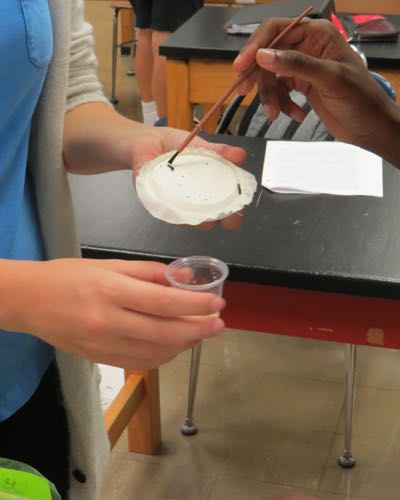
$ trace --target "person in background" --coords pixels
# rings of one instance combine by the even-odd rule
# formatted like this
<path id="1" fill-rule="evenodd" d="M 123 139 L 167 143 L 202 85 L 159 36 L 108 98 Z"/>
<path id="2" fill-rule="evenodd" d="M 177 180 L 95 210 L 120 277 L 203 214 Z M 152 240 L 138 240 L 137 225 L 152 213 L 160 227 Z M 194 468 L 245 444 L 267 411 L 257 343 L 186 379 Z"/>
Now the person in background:
<path id="1" fill-rule="evenodd" d="M 224 300 L 212 294 L 193 293 L 168 287 L 164 275 L 165 265 L 155 262 L 81 259 L 66 171 L 84 175 L 126 169 L 136 175 L 144 162 L 162 153 L 176 149 L 188 132 L 173 129 L 149 127 L 122 117 L 108 104 L 97 78 L 91 26 L 84 21 L 83 0 L 0 0 L 0 354 L 0 457 L 22 462 L 34 468 L 55 484 L 63 500 L 93 500 L 98 498 L 103 471 L 108 457 L 109 445 L 103 422 L 99 393 L 99 372 L 94 362 L 146 370 L 154 368 L 207 337 L 217 335 L 224 327 L 223 321 L 210 315 L 224 308 Z M 215 150 L 238 164 L 245 158 L 243 150 L 196 140 L 197 145 Z"/>
<path id="2" fill-rule="evenodd" d="M 400 168 L 400 106 L 387 95 L 369 73 L 361 59 L 343 39 L 339 32 L 329 21 L 305 19 L 285 36 L 274 50 L 265 49 L 275 36 L 281 32 L 291 21 L 287 19 L 271 19 L 263 23 L 252 35 L 232 65 L 237 72 L 244 72 L 255 60 L 258 66 L 241 86 L 239 92 L 244 95 L 257 83 L 261 101 L 268 117 L 274 121 L 281 111 L 299 122 L 304 118 L 304 111 L 291 100 L 290 93 L 294 89 L 303 93 L 330 133 L 337 139 L 370 150 Z"/>
<path id="3" fill-rule="evenodd" d="M 167 125 L 166 69 L 166 58 L 159 55 L 159 46 L 167 37 L 195 13 L 203 4 L 203 0 L 130 0 L 136 15 L 136 25 L 138 32 L 135 64 L 141 99 L 144 124 L 162 126 Z"/>

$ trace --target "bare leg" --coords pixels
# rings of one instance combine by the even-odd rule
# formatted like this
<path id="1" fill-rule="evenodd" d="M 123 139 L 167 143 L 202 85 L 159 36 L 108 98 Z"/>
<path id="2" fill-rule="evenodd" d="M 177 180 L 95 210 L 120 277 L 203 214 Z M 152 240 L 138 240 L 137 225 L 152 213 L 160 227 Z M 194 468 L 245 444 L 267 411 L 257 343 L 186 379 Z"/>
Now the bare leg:
<path id="1" fill-rule="evenodd" d="M 153 63 L 152 93 L 157 107 L 158 117 L 164 117 L 167 115 L 166 92 L 166 58 L 159 55 L 159 46 L 171 33 L 169 32 L 153 30 L 152 39 Z"/>
<path id="2" fill-rule="evenodd" d="M 137 76 L 141 98 L 144 102 L 149 102 L 153 101 L 152 88 L 153 61 L 152 44 L 152 29 L 138 29 L 138 36 L 136 54 L 136 68 Z"/>

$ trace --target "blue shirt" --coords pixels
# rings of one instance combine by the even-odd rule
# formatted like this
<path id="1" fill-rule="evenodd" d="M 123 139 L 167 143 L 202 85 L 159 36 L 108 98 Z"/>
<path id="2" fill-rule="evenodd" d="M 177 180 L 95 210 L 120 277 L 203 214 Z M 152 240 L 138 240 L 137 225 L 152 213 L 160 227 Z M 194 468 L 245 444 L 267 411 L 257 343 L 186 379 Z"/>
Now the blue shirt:
<path id="1" fill-rule="evenodd" d="M 53 45 L 51 20 L 47 0 L 0 0 L 0 219 L 0 259 L 44 260 L 44 253 L 32 190 L 31 180 L 27 172 L 27 158 L 32 115 L 38 101 L 52 54 Z M 53 349 L 49 345 L 30 335 L 22 333 L 11 333 L 0 330 L 0 421 L 6 419 L 26 403 L 34 392 L 54 355 Z"/>

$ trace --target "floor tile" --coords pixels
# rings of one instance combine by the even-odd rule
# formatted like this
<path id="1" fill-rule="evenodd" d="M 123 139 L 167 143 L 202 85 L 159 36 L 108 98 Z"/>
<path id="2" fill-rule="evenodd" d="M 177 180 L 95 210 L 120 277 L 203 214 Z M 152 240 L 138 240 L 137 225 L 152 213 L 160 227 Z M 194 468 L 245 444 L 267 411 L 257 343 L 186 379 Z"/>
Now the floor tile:
<path id="1" fill-rule="evenodd" d="M 259 419 L 264 421 L 266 427 L 273 428 L 279 426 L 288 428 L 334 432 L 337 427 L 343 402 L 343 386 L 339 383 L 295 377 L 281 376 L 270 374 L 265 374 L 252 404 L 252 419 Z"/>
<path id="2" fill-rule="evenodd" d="M 203 346 L 202 359 L 203 363 L 240 370 L 255 369 L 255 363 L 259 372 L 265 372 L 270 364 L 272 355 L 275 355 L 275 350 L 279 337 L 275 335 L 271 335 L 237 330 L 227 329 L 224 333 L 217 337 L 206 341 Z"/>
<path id="3" fill-rule="evenodd" d="M 124 453 L 124 451 L 119 451 L 119 459 L 122 459 L 122 452 L 124 461 L 138 461 L 144 463 L 163 464 L 169 466 L 181 467 L 183 472 L 188 468 L 195 470 L 200 474 L 207 474 L 212 475 L 218 473 L 229 456 L 230 450 L 229 446 L 231 435 L 218 430 L 200 431 L 195 436 L 183 436 L 180 432 L 180 425 L 172 425 L 167 426 L 163 424 L 163 442 L 156 454 L 151 456 L 133 453 Z"/>
<path id="4" fill-rule="evenodd" d="M 357 346 L 357 360 L 356 364 L 357 374 L 357 381 L 358 385 L 363 386 L 388 389 L 400 389 L 400 350 L 378 348 L 365 346 Z"/>
<path id="5" fill-rule="evenodd" d="M 273 355 L 267 366 L 267 371 L 271 373 L 300 377 L 339 382 L 343 382 L 344 360 L 344 348 L 343 344 L 337 343 L 281 336 L 274 351 Z"/>
<path id="6" fill-rule="evenodd" d="M 124 373 L 122 369 L 117 367 L 101 364 L 98 365 L 100 371 L 101 377 L 100 391 L 101 395 L 101 404 L 103 412 L 108 408 L 117 395 L 120 390 L 124 384 Z"/>
<path id="7" fill-rule="evenodd" d="M 221 428 L 221 423 L 226 426 L 232 424 L 234 428 L 242 423 L 242 419 L 247 415 L 249 406 L 254 396 L 261 379 L 261 375 L 256 365 L 251 369 L 241 372 L 234 366 L 227 366 L 223 367 L 205 364 L 201 364 L 199 372 L 195 405 L 195 417 L 202 426 L 214 428 Z M 185 415 L 188 395 L 189 373 L 190 362 L 185 365 L 181 363 L 174 375 L 174 385 L 168 388 L 169 397 L 163 401 L 163 406 L 166 412 L 171 412 L 172 415 Z"/>
<path id="8" fill-rule="evenodd" d="M 232 442 L 230 455 L 223 467 L 221 473 L 252 480 L 261 481 L 310 490 L 316 492 L 320 483 L 333 438 L 333 434 L 311 431 L 295 431 L 284 427 L 270 432 L 265 432 L 252 429 L 242 433 L 237 433 Z"/>
<path id="9" fill-rule="evenodd" d="M 158 464 L 124 460 L 117 467 L 111 468 L 108 472 L 101 500 L 198 500 L 207 500 L 215 480 L 216 475 L 206 475 L 192 468 L 187 468 L 184 472 L 182 468 Z"/>
<path id="10" fill-rule="evenodd" d="M 308 490 L 300 488 L 293 488 L 281 485 L 239 478 L 232 475 L 220 474 L 212 489 L 211 494 L 208 500 L 271 500 L 276 499 L 276 496 L 286 495 L 290 493 L 297 493 L 310 496 L 318 500 L 367 500 L 366 498 L 340 495 L 329 493 L 318 493 Z"/>
<path id="11" fill-rule="evenodd" d="M 282 495 L 292 493 L 300 493 L 315 496 L 315 493 L 308 490 L 293 488 L 281 485 L 258 481 L 250 480 L 232 475 L 226 474 L 220 474 L 215 482 L 208 500 L 220 500 L 224 499 L 235 500 L 265 500 L 278 495 Z"/>
<path id="12" fill-rule="evenodd" d="M 364 387 L 357 387 L 355 394 L 355 401 L 353 425 L 353 435 L 365 437 L 379 437 L 385 441 L 390 440 L 393 432 L 398 426 L 400 411 L 400 392 L 393 390 L 387 390 Z M 339 432 L 344 432 L 344 424 L 343 419 L 340 420 Z"/>
<path id="13" fill-rule="evenodd" d="M 337 435 L 328 460 L 327 467 L 321 482 L 320 491 L 344 494 L 365 497 L 371 500 L 398 500 L 400 488 L 399 460 L 400 456 L 391 444 L 376 438 L 363 437 L 361 438 L 353 437 L 353 450 L 357 465 L 352 469 L 342 469 L 335 463 L 342 450 L 343 442 L 343 435 Z"/>

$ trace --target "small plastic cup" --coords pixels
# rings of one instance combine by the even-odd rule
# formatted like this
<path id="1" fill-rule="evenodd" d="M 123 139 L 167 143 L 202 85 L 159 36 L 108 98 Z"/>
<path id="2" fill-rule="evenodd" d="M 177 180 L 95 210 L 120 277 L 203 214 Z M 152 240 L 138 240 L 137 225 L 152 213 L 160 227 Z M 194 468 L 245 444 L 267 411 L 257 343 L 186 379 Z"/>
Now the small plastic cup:
<path id="1" fill-rule="evenodd" d="M 224 282 L 228 276 L 229 272 L 228 266 L 223 262 L 215 258 L 204 256 L 191 256 L 189 257 L 181 258 L 174 261 L 167 266 L 165 273 L 168 281 L 173 287 L 191 291 L 211 293 L 222 296 Z"/>

